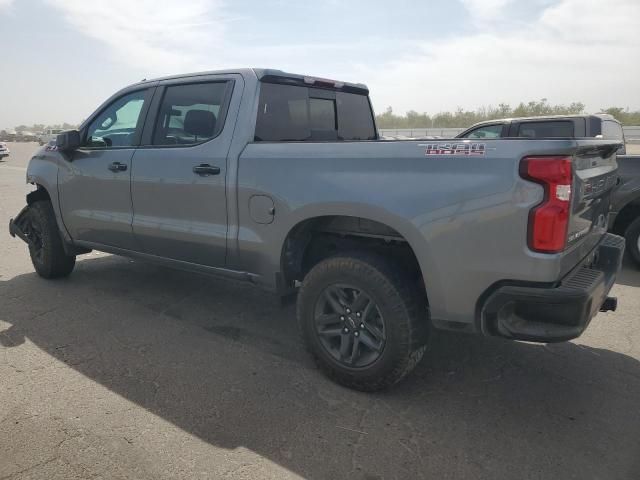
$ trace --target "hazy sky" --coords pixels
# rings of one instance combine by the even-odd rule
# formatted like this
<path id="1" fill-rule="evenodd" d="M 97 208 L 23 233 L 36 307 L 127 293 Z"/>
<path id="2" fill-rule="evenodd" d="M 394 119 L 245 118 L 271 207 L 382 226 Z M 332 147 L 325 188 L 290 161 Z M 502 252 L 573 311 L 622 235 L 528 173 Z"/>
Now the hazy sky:
<path id="1" fill-rule="evenodd" d="M 112 93 L 131 82 L 166 74 L 244 66 L 266 67 L 368 84 L 376 111 L 380 112 L 390 105 L 399 113 L 410 109 L 429 112 L 535 100 L 545 97 L 554 103 L 586 102 L 589 112 L 613 105 L 640 110 L 640 0 L 349 0 L 315 0 L 0 0 L 0 128 L 36 123 L 79 122 Z"/>

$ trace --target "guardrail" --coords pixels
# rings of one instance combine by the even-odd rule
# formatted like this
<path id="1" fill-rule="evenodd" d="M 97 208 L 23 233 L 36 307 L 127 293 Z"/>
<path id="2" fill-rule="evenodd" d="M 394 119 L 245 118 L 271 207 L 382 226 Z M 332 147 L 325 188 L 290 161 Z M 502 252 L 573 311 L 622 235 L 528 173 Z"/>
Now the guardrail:
<path id="1" fill-rule="evenodd" d="M 640 126 L 624 126 L 623 129 L 625 137 L 628 144 L 630 142 L 635 143 L 640 143 Z"/>
<path id="2" fill-rule="evenodd" d="M 437 136 L 445 138 L 452 138 L 464 130 L 466 128 L 411 128 L 409 129 L 379 129 L 380 135 L 384 136 L 399 137 L 416 137 Z M 640 142 L 640 126 L 624 126 L 623 129 L 627 143 L 633 143 Z"/>
<path id="3" fill-rule="evenodd" d="M 413 137 L 438 136 L 448 138 L 452 138 L 465 129 L 463 128 L 414 128 L 412 129 L 379 129 L 380 135 L 397 137 L 395 136 Z"/>

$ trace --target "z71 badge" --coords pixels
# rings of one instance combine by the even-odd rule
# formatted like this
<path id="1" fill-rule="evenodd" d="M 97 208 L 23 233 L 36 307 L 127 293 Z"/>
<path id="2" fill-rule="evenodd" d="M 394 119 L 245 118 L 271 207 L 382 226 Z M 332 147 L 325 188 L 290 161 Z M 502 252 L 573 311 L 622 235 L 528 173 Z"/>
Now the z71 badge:
<path id="1" fill-rule="evenodd" d="M 486 148 L 486 144 L 480 143 L 442 143 L 440 144 L 434 143 L 432 144 L 426 144 L 426 150 L 425 155 L 452 155 L 475 156 L 480 156 L 485 155 Z"/>

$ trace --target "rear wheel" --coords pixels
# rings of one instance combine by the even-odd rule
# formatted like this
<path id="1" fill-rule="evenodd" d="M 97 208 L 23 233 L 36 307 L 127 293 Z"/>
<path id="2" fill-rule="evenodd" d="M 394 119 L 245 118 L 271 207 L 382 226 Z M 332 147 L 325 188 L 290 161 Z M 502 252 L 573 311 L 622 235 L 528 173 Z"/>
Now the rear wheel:
<path id="1" fill-rule="evenodd" d="M 626 246 L 627 249 L 634 260 L 640 267 L 640 215 L 628 226 L 625 232 Z"/>
<path id="2" fill-rule="evenodd" d="M 380 257 L 355 253 L 326 259 L 317 264 L 305 277 L 298 298 L 297 312 L 302 334 L 305 341 L 320 368 L 330 377 L 339 383 L 358 390 L 371 391 L 383 389 L 400 381 L 411 371 L 423 356 L 428 335 L 428 314 L 425 298 L 402 271 Z"/>
<path id="3" fill-rule="evenodd" d="M 68 276 L 74 268 L 76 257 L 67 255 L 63 246 L 52 205 L 49 201 L 42 200 L 32 203 L 28 212 L 29 217 L 25 227 L 25 233 L 30 240 L 29 250 L 32 263 L 36 271 L 41 277 L 50 279 Z"/>

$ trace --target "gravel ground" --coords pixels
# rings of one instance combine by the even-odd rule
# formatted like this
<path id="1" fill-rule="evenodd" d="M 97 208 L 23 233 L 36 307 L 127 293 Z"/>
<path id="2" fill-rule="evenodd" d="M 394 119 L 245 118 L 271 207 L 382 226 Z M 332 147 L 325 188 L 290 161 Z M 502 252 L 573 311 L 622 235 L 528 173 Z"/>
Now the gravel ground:
<path id="1" fill-rule="evenodd" d="M 23 243 L 8 236 L 7 222 L 23 207 L 25 166 L 36 144 L 10 144 L 13 155 L 0 164 L 0 236 L 3 245 L 0 263 L 0 479 L 134 478 L 139 479 L 189 478 L 434 479 L 640 479 L 640 272 L 627 263 L 612 294 L 619 296 L 619 312 L 598 315 L 582 338 L 563 344 L 541 345 L 470 336 L 437 333 L 424 360 L 411 377 L 392 391 L 373 395 L 354 392 L 332 384 L 318 372 L 298 342 L 293 306 L 281 307 L 273 297 L 244 285 L 161 268 L 99 253 L 80 256 L 75 272 L 67 280 L 45 281 L 35 275 Z"/>

